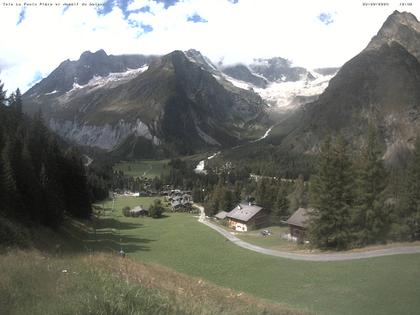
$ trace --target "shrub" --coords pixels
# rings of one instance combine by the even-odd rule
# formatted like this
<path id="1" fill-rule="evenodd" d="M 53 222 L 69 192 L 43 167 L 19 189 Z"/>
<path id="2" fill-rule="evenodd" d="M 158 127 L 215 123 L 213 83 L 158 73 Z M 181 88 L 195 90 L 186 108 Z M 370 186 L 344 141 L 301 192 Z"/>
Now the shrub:
<path id="1" fill-rule="evenodd" d="M 160 218 L 162 215 L 165 209 L 160 199 L 155 199 L 153 205 L 150 206 L 149 212 L 149 216 L 150 216 L 154 218 Z"/>
<path id="2" fill-rule="evenodd" d="M 30 234 L 28 229 L 21 225 L 15 222 L 13 222 L 5 218 L 0 217 L 0 245 L 7 246 L 14 246 L 25 247 L 30 245 Z"/>
<path id="3" fill-rule="evenodd" d="M 123 207 L 122 211 L 123 215 L 127 217 L 131 216 L 130 209 L 130 207 L 126 206 L 124 207 Z"/>

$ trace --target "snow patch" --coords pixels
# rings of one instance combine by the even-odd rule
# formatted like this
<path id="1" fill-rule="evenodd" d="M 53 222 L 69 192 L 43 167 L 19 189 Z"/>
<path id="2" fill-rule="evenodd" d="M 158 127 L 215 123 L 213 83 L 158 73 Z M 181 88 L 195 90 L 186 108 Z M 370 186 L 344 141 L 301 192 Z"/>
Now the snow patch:
<path id="1" fill-rule="evenodd" d="M 203 160 L 199 161 L 198 165 L 197 163 L 195 170 L 194 168 L 195 173 L 200 174 L 207 174 L 207 171 L 205 169 L 205 165 L 206 159 L 209 160 L 213 159 L 216 156 L 222 152 L 219 151 L 217 152 Z"/>
<path id="2" fill-rule="evenodd" d="M 239 80 L 231 77 L 225 74 L 224 73 L 224 78 L 235 86 L 245 90 L 248 90 L 252 88 L 256 88 L 255 86 L 251 84 L 244 81 Z"/>
<path id="3" fill-rule="evenodd" d="M 327 87 L 333 75 L 323 76 L 315 72 L 315 80 L 307 80 L 306 75 L 303 80 L 292 82 L 273 82 L 264 89 L 255 87 L 254 90 L 257 93 L 274 108 L 281 111 L 285 111 L 292 110 L 302 105 L 302 97 L 304 102 L 305 98 L 315 97 L 321 94 Z"/>
<path id="4" fill-rule="evenodd" d="M 58 92 L 59 91 L 55 90 L 47 93 L 44 94 L 46 95 L 50 95 L 54 94 Z"/>
<path id="5" fill-rule="evenodd" d="M 251 142 L 256 142 L 260 141 L 264 139 L 268 136 L 275 125 L 272 126 L 266 130 L 266 131 L 263 136 Z"/>
<path id="6" fill-rule="evenodd" d="M 75 82 L 73 84 L 73 88 L 66 93 L 72 93 L 83 88 L 83 89 L 87 89 L 91 90 L 103 87 L 105 86 L 114 87 L 120 84 L 127 82 L 140 74 L 144 72 L 148 69 L 148 64 L 136 69 L 128 69 L 124 72 L 112 73 L 105 77 L 95 76 L 86 84 L 81 86 Z"/>

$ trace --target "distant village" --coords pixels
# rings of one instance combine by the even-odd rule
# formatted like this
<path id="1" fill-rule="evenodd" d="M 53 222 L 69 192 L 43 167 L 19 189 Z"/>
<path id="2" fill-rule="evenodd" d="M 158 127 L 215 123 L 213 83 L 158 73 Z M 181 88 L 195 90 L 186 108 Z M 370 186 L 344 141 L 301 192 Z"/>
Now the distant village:
<path id="1" fill-rule="evenodd" d="M 221 211 L 216 214 L 213 219 L 217 222 L 222 224 L 237 232 L 247 232 L 267 226 L 267 215 L 264 208 L 253 203 L 248 203 L 240 203 L 229 211 Z M 191 190 L 174 189 L 169 185 L 165 185 L 161 191 L 150 189 L 144 191 L 138 192 L 116 190 L 113 194 L 129 197 L 163 197 L 169 209 L 173 212 L 198 212 L 197 208 L 193 207 L 194 203 Z M 283 223 L 288 225 L 290 232 L 281 236 L 286 239 L 292 241 L 304 241 L 306 237 L 306 232 L 308 224 L 307 217 L 310 209 L 303 208 L 299 208 Z M 130 210 L 130 215 L 134 217 L 149 215 L 149 210 L 140 205 Z"/>
<path id="2" fill-rule="evenodd" d="M 172 189 L 170 185 L 165 185 L 162 190 L 159 191 L 151 189 L 148 189 L 144 191 L 136 192 L 127 191 L 115 190 L 114 194 L 118 195 L 130 197 L 163 197 L 172 212 L 189 212 L 193 211 L 193 199 L 190 190 Z"/>

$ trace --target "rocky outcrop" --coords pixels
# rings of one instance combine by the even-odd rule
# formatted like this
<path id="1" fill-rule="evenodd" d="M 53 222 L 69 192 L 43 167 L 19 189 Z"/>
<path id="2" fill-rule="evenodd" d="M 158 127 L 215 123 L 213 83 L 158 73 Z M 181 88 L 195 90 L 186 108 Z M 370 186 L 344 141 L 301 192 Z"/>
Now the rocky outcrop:
<path id="1" fill-rule="evenodd" d="M 420 24 L 414 16 L 408 13 L 394 12 L 387 20 L 382 28 L 365 50 L 345 64 L 330 82 L 327 88 L 317 101 L 305 105 L 303 109 L 293 115 L 284 122 L 284 126 L 289 126 L 280 132 L 276 132 L 277 136 L 282 138 L 281 145 L 285 147 L 293 147 L 295 152 L 313 152 L 328 133 L 344 135 L 356 148 L 363 144 L 363 139 L 367 132 L 369 124 L 374 124 L 379 131 L 385 152 L 384 158 L 388 160 L 398 160 L 400 153 L 409 149 L 414 140 L 420 133 L 420 63 L 416 56 L 420 49 L 420 44 L 412 45 L 419 37 Z"/>
<path id="2" fill-rule="evenodd" d="M 152 135 L 148 127 L 144 123 L 137 119 L 135 123 L 131 123 L 120 120 L 117 125 L 106 124 L 98 126 L 85 123 L 81 123 L 74 121 L 59 121 L 54 119 L 50 119 L 48 125 L 51 129 L 61 136 L 74 142 L 80 145 L 96 147 L 103 149 L 110 150 L 122 142 L 127 138 L 132 135 L 150 140 L 156 145 L 158 145 L 162 142 L 157 137 Z"/>

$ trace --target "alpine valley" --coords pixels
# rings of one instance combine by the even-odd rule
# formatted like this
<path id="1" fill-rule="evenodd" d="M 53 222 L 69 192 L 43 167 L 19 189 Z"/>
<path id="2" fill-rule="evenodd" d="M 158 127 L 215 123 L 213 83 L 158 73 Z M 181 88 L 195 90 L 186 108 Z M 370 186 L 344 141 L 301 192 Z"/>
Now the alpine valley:
<path id="1" fill-rule="evenodd" d="M 119 56 L 107 55 L 102 49 L 94 53 L 84 52 L 77 61 L 64 61 L 47 77 L 24 93 L 24 110 L 32 115 L 41 110 L 45 121 L 50 128 L 64 138 L 80 145 L 105 149 L 120 158 L 149 158 L 163 156 L 184 155 L 213 148 L 229 148 L 255 141 L 263 137 L 276 120 L 308 101 L 317 97 L 325 88 L 336 69 L 320 69 L 310 72 L 304 68 L 294 67 L 284 58 L 258 59 L 251 65 L 238 64 L 226 66 L 222 65 L 216 66 L 199 52 L 193 49 L 186 51 L 175 51 L 163 56 L 125 55 Z"/>
<path id="2" fill-rule="evenodd" d="M 94 53 L 84 52 L 77 61 L 64 61 L 47 77 L 28 90 L 23 96 L 25 112 L 33 114 L 41 110 L 47 125 L 64 138 L 80 145 L 103 149 L 120 158 L 151 158 L 193 154 L 198 152 L 223 150 L 215 161 L 244 161 L 252 166 L 256 161 L 271 164 L 275 167 L 281 164 L 291 177 L 309 170 L 310 166 L 306 161 L 319 151 L 320 144 L 327 134 L 342 134 L 356 149 L 362 146 L 368 126 L 373 124 L 379 131 L 385 160 L 391 163 L 402 163 L 420 129 L 420 24 L 413 14 L 394 11 L 364 50 L 340 68 L 307 69 L 294 66 L 288 60 L 278 57 L 267 59 L 256 59 L 250 64 L 225 65 L 221 63 L 215 64 L 196 50 L 175 51 L 163 56 L 130 55 L 112 56 L 101 50 Z"/>

